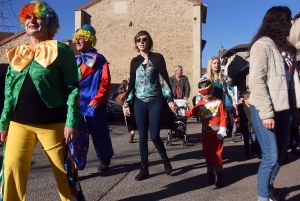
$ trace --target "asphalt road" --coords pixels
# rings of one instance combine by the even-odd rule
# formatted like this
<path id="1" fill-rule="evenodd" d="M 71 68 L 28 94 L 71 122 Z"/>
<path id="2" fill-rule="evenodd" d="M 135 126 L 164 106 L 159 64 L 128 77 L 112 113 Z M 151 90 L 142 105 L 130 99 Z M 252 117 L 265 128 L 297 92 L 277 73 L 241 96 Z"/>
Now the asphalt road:
<path id="1" fill-rule="evenodd" d="M 87 201 L 102 200 L 108 201 L 115 200 L 173 200 L 185 200 L 220 201 L 218 200 L 231 201 L 256 201 L 256 188 L 257 172 L 260 160 L 253 157 L 247 158 L 244 153 L 243 146 L 240 137 L 236 138 L 238 142 L 234 144 L 230 143 L 230 139 L 226 138 L 223 156 L 224 162 L 224 170 L 225 188 L 217 189 L 213 186 L 207 184 L 206 169 L 205 162 L 202 150 L 200 130 L 202 125 L 193 119 L 189 119 L 187 129 L 190 140 L 189 146 L 182 146 L 182 140 L 174 141 L 172 146 L 167 146 L 166 149 L 174 170 L 171 176 L 164 175 L 163 166 L 158 153 L 154 147 L 153 143 L 149 141 L 150 178 L 139 182 L 134 180 L 139 168 L 139 155 L 137 135 L 133 144 L 127 143 L 128 134 L 123 121 L 115 121 L 110 123 L 111 136 L 115 153 L 109 170 L 105 172 L 97 172 L 98 161 L 91 140 L 88 158 L 88 162 L 85 170 L 79 172 L 82 188 Z M 27 201 L 59 200 L 56 184 L 48 160 L 38 143 L 32 159 L 32 165 L 27 188 Z M 288 164 L 284 165 L 280 171 L 275 182 L 275 187 L 278 189 L 283 200 L 296 201 L 300 201 L 300 161 L 298 156 L 291 156 Z M 168 137 L 166 130 L 162 130 L 161 135 L 164 140 Z"/>

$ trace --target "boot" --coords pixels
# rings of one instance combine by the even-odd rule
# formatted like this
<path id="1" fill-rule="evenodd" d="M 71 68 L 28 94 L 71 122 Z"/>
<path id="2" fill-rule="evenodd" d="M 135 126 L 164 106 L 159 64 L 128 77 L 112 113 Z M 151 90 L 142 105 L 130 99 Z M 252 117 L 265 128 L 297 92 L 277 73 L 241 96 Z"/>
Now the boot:
<path id="1" fill-rule="evenodd" d="M 170 162 L 168 158 L 167 160 L 164 161 L 164 167 L 166 175 L 171 175 L 172 171 L 172 167 Z"/>
<path id="2" fill-rule="evenodd" d="M 274 201 L 279 201 L 280 199 L 279 195 L 276 189 L 274 187 L 272 182 L 268 187 L 269 193 L 269 200 Z"/>
<path id="3" fill-rule="evenodd" d="M 215 177 L 216 177 L 214 172 L 208 172 L 208 183 L 211 184 L 215 184 Z"/>
<path id="4" fill-rule="evenodd" d="M 135 134 L 129 134 L 129 140 L 128 141 L 129 143 L 133 143 L 134 135 Z"/>
<path id="5" fill-rule="evenodd" d="M 148 178 L 149 176 L 149 172 L 148 167 L 142 167 L 141 169 L 140 167 L 140 171 L 139 174 L 134 178 L 138 181 L 140 181 Z"/>
<path id="6" fill-rule="evenodd" d="M 101 172 L 102 171 L 106 171 L 107 170 L 109 165 L 110 165 L 111 161 L 110 159 L 108 160 L 102 160 L 101 159 L 100 164 L 97 169 L 97 170 Z"/>
<path id="7" fill-rule="evenodd" d="M 216 175 L 217 175 L 217 179 L 215 185 L 217 188 L 220 188 L 224 186 L 223 181 L 223 172 L 217 172 Z"/>
<path id="8" fill-rule="evenodd" d="M 128 143 L 129 141 L 129 143 L 133 143 L 134 135 L 134 130 L 132 130 L 131 132 L 130 130 L 129 137 Z"/>

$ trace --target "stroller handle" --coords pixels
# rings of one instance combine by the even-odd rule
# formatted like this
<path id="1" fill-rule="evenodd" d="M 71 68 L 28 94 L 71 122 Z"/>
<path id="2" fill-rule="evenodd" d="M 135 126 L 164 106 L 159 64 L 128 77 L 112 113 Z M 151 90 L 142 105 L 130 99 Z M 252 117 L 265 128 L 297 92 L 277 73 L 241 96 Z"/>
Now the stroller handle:
<path id="1" fill-rule="evenodd" d="M 174 99 L 174 103 L 179 107 L 185 108 L 188 109 L 189 107 L 188 101 L 184 99 Z"/>

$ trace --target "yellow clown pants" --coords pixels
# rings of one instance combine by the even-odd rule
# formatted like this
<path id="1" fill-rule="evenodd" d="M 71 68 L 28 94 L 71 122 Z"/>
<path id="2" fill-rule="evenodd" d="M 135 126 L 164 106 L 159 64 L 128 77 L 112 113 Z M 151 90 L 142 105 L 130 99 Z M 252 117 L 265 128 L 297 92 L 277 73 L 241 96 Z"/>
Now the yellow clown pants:
<path id="1" fill-rule="evenodd" d="M 71 201 L 71 195 L 66 172 L 64 168 L 63 145 L 65 123 L 38 125 L 25 125 L 10 121 L 10 123 L 6 145 L 4 164 L 4 201 L 25 201 L 26 197 L 26 186 L 31 165 L 32 155 L 35 147 L 38 141 L 40 142 L 50 162 L 57 184 L 61 201 Z"/>

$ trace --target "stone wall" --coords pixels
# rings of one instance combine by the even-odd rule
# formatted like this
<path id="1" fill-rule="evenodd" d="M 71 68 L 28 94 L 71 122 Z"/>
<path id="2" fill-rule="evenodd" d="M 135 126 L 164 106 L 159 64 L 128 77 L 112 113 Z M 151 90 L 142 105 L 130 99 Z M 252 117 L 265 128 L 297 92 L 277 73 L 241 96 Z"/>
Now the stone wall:
<path id="1" fill-rule="evenodd" d="M 17 46 L 22 44 L 26 44 L 30 42 L 29 39 L 29 38 L 26 34 L 22 32 L 23 33 L 17 33 L 18 36 L 13 39 L 8 41 L 8 42 L 1 44 L 0 45 L 0 63 L 8 63 L 6 53 L 6 49 Z"/>
<path id="2" fill-rule="evenodd" d="M 113 84 L 119 84 L 121 80 L 126 78 L 128 73 L 131 59 L 139 53 L 134 48 L 134 37 L 137 32 L 141 30 L 145 30 L 149 32 L 154 42 L 154 52 L 160 52 L 165 58 L 168 72 L 170 76 L 174 74 L 174 65 L 181 64 L 184 70 L 184 74 L 193 80 L 193 27 L 195 22 L 193 14 L 193 3 L 186 0 L 104 0 L 84 10 L 91 16 L 91 25 L 97 30 L 97 42 L 96 49 L 105 56 L 110 63 L 110 69 Z"/>

